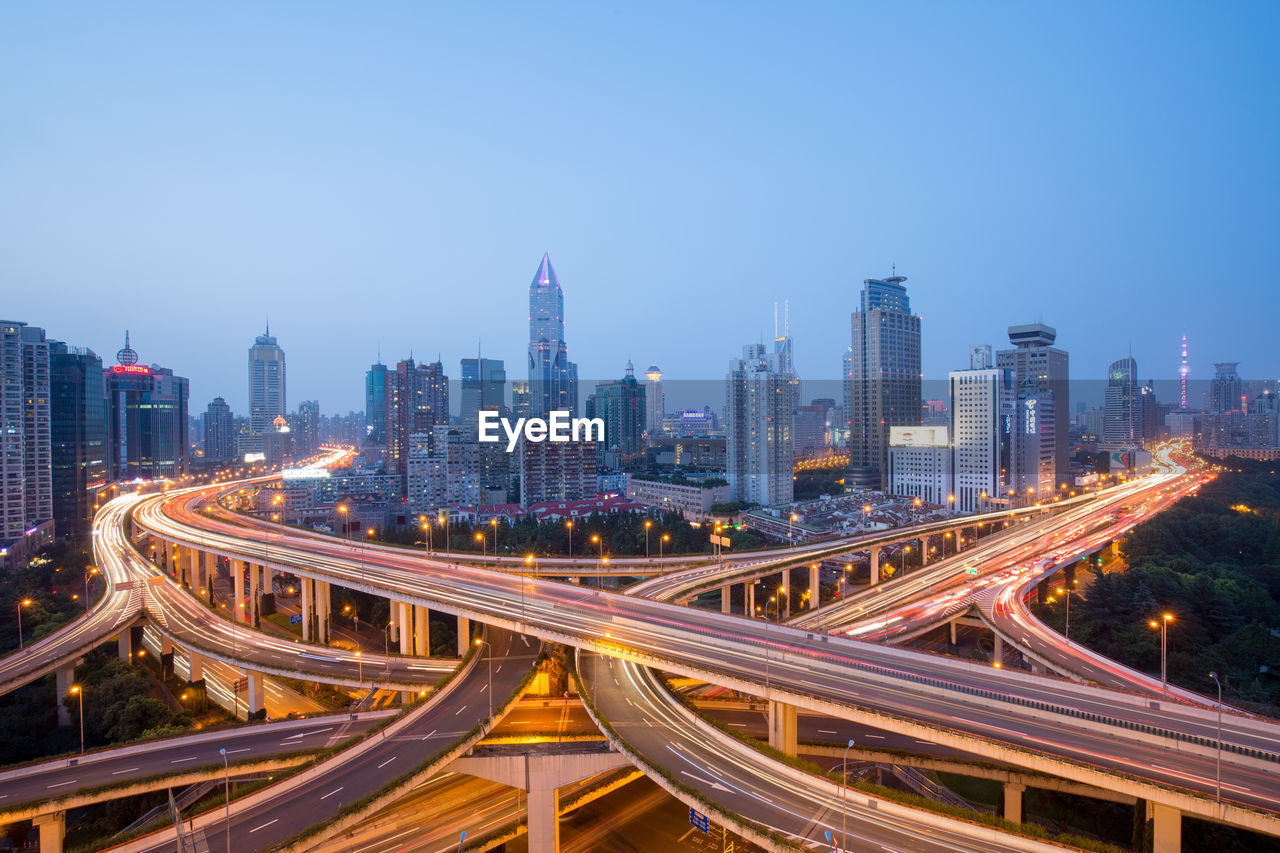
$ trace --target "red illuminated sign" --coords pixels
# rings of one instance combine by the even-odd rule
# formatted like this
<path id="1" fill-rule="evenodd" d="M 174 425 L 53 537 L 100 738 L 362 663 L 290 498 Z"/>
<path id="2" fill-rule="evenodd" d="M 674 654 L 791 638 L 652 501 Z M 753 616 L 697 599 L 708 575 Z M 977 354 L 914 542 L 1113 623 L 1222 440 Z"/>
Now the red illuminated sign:
<path id="1" fill-rule="evenodd" d="M 118 374 L 143 375 L 149 375 L 151 371 L 149 367 L 141 365 L 118 365 L 112 365 L 112 372 Z"/>

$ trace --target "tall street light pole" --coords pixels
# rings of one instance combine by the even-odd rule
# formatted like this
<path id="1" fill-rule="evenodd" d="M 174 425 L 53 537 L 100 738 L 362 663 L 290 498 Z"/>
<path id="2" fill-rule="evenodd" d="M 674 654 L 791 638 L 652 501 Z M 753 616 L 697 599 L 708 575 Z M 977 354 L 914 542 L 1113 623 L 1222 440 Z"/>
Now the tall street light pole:
<path id="1" fill-rule="evenodd" d="M 18 629 L 20 645 L 20 650 L 22 649 L 24 644 L 23 640 L 22 619 L 22 609 L 32 604 L 32 599 L 22 599 L 19 603 L 17 610 L 18 622 Z"/>
<path id="2" fill-rule="evenodd" d="M 483 646 L 487 647 L 487 662 L 488 666 L 487 675 L 487 690 L 489 702 L 489 708 L 488 719 L 492 720 L 493 710 L 492 677 L 492 646 L 483 639 L 477 638 L 475 641 L 476 646 Z"/>
<path id="3" fill-rule="evenodd" d="M 218 750 L 224 761 L 224 776 L 225 826 L 224 831 L 226 838 L 226 847 L 227 853 L 231 853 L 231 841 L 229 811 L 230 798 L 229 791 L 229 764 L 227 756 L 227 749 L 224 747 Z"/>
<path id="4" fill-rule="evenodd" d="M 842 764 L 842 784 L 841 788 L 842 802 L 842 822 L 841 849 L 842 853 L 847 852 L 847 791 L 848 787 L 847 772 L 847 760 L 849 751 L 855 744 L 854 739 L 849 739 L 843 755 Z"/>
<path id="5" fill-rule="evenodd" d="M 646 560 L 650 559 L 650 547 L 649 543 L 650 531 L 652 524 L 652 520 L 645 520 L 644 524 L 646 539 Z"/>
<path id="6" fill-rule="evenodd" d="M 1216 672 L 1210 672 L 1210 676 L 1216 683 L 1218 692 L 1217 707 L 1217 750 L 1216 773 L 1216 800 L 1221 803 L 1221 769 L 1222 747 L 1222 685 Z"/>
<path id="7" fill-rule="evenodd" d="M 85 752 L 84 717 L 83 692 L 82 688 L 78 685 L 73 685 L 70 690 L 71 693 L 77 695 L 79 700 L 80 734 L 80 751 L 83 756 Z"/>
<path id="8" fill-rule="evenodd" d="M 1149 623 L 1151 628 L 1160 630 L 1161 638 L 1161 672 L 1162 692 L 1167 696 L 1167 631 L 1168 625 L 1174 618 L 1172 614 L 1166 613 L 1158 620 L 1153 620 Z"/>

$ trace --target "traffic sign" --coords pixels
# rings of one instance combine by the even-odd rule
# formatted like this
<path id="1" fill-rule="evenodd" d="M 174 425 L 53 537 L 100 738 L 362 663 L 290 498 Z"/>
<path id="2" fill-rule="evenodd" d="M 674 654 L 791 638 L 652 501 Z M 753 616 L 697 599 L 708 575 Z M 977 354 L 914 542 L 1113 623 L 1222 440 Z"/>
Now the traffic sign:
<path id="1" fill-rule="evenodd" d="M 730 547 L 730 538 L 726 536 L 723 537 L 712 534 L 710 538 L 711 543 L 717 545 L 724 547 Z"/>
<path id="2" fill-rule="evenodd" d="M 706 815 L 692 808 L 689 808 L 689 821 L 691 825 L 705 834 L 709 832 L 709 820 Z"/>
<path id="3" fill-rule="evenodd" d="M 301 613 L 290 615 L 290 624 L 292 625 L 301 624 L 303 621 L 303 617 Z"/>

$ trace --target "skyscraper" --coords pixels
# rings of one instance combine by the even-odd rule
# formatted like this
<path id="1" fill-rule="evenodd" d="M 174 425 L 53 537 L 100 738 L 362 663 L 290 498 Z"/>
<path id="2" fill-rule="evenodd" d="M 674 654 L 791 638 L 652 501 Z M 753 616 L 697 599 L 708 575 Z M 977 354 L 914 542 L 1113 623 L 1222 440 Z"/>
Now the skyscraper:
<path id="1" fill-rule="evenodd" d="M 39 546 L 53 538 L 53 520 L 49 364 L 49 348 L 42 329 L 14 321 L 0 321 L 0 566 L 9 567 L 24 562 Z"/>
<path id="2" fill-rule="evenodd" d="M 512 416 L 516 418 L 529 417 L 532 412 L 532 397 L 529 382 L 524 380 L 517 380 L 512 382 L 511 397 L 511 404 Z"/>
<path id="3" fill-rule="evenodd" d="M 865 279 L 859 307 L 851 316 L 852 338 L 849 378 L 851 399 L 850 436 L 850 484 L 882 488 L 888 469 L 889 427 L 919 425 L 921 416 L 921 317 L 911 314 L 903 276 L 895 275 L 883 280 Z"/>
<path id="4" fill-rule="evenodd" d="M 1210 389 L 1210 409 L 1212 413 L 1218 414 L 1242 409 L 1242 382 L 1237 372 L 1238 362 L 1214 363 L 1215 372 Z"/>
<path id="5" fill-rule="evenodd" d="M 250 432 L 254 435 L 261 435 L 271 431 L 275 418 L 286 414 L 286 394 L 285 353 L 277 344 L 277 339 L 269 334 L 269 324 L 264 334 L 256 337 L 254 344 L 248 351 L 248 375 Z"/>
<path id="6" fill-rule="evenodd" d="M 482 410 L 504 411 L 505 407 L 505 390 L 506 378 L 504 362 L 499 359 L 477 357 L 461 359 L 461 387 L 460 420 L 464 428 L 461 434 L 464 439 L 475 440 L 477 436 L 478 412 Z"/>
<path id="7" fill-rule="evenodd" d="M 636 381 L 633 364 L 628 360 L 623 378 L 597 383 L 595 393 L 588 401 L 587 417 L 602 418 L 605 425 L 604 442 L 597 443 L 598 449 L 597 460 L 600 467 L 613 467 L 619 470 L 634 470 L 643 464 L 645 457 L 644 437 L 646 413 L 646 388 Z"/>
<path id="8" fill-rule="evenodd" d="M 1008 327 L 1009 338 L 1015 349 L 997 351 L 996 366 L 1013 370 L 1015 387 L 1022 393 L 1026 379 L 1033 379 L 1037 393 L 1053 395 L 1052 421 L 1047 421 L 1043 416 L 1038 418 L 1038 442 L 1052 442 L 1053 450 L 1055 486 L 1071 482 L 1069 440 L 1070 417 L 1069 382 L 1069 357 L 1067 352 L 1054 346 L 1056 339 L 1056 329 L 1043 323 L 1034 323 Z M 1050 425 L 1053 433 L 1046 436 L 1043 429 Z M 1043 399 L 1039 405 L 1043 408 Z"/>
<path id="9" fill-rule="evenodd" d="M 76 538 L 87 535 L 95 506 L 97 491 L 106 485 L 108 467 L 105 381 L 102 361 L 92 350 L 68 347 L 64 342 L 50 342 L 50 388 L 53 512 L 58 536 Z"/>
<path id="10" fill-rule="evenodd" d="M 665 392 L 662 385 L 663 372 L 656 364 L 651 364 L 645 373 L 648 383 L 645 389 L 646 408 L 645 429 L 648 435 L 652 437 L 660 433 L 663 428 L 663 419 L 665 415 Z"/>
<path id="11" fill-rule="evenodd" d="M 449 414 L 448 391 L 448 378 L 441 363 L 417 364 L 411 356 L 396 365 L 395 372 L 387 372 L 386 415 L 386 450 L 387 472 L 400 475 L 402 492 L 407 486 L 407 465 L 411 434 L 417 433 L 432 433 L 438 425 L 448 424 Z"/>
<path id="12" fill-rule="evenodd" d="M 789 503 L 793 498 L 794 414 L 796 407 L 794 373 L 780 371 L 780 353 L 767 353 L 762 344 L 749 344 L 743 348 L 743 357 L 731 360 L 726 380 L 727 475 L 734 500 L 769 505 Z"/>
<path id="13" fill-rule="evenodd" d="M 1188 381 L 1191 370 L 1188 362 L 1187 339 L 1183 334 L 1181 341 L 1181 358 L 1178 372 L 1180 384 L 1179 405 L 1179 411 L 1187 411 L 1189 406 L 1188 395 Z"/>
<path id="14" fill-rule="evenodd" d="M 1114 362 L 1109 366 L 1105 400 L 1103 431 L 1103 441 L 1107 446 L 1128 448 L 1138 445 L 1141 439 L 1141 413 L 1139 404 L 1136 361 L 1129 356 Z"/>
<path id="15" fill-rule="evenodd" d="M 125 348 L 117 352 L 117 363 L 105 372 L 107 388 L 107 418 L 111 465 L 109 479 L 161 479 L 181 476 L 186 470 L 188 451 L 188 379 L 176 376 L 171 369 L 138 364 L 138 354 L 129 346 L 127 336 Z"/>
<path id="16" fill-rule="evenodd" d="M 989 501 L 1007 495 L 1015 481 L 1012 424 L 1015 403 L 1013 373 L 1010 369 L 992 367 L 990 363 L 990 347 L 971 350 L 971 366 L 969 370 L 951 371 L 949 375 L 954 488 L 955 494 L 954 509 L 959 512 L 974 512 L 986 507 Z"/>
<path id="17" fill-rule="evenodd" d="M 573 417 L 577 414 L 577 365 L 567 359 L 567 347 L 564 337 L 564 302 L 563 293 L 548 255 L 545 254 L 530 286 L 529 296 L 530 335 L 528 369 L 532 416 L 542 416 L 552 410 L 568 410 Z"/>
<path id="18" fill-rule="evenodd" d="M 208 404 L 204 419 L 204 458 L 211 463 L 223 463 L 233 460 L 236 455 L 236 439 L 231 408 L 222 397 L 216 397 Z"/>
<path id="19" fill-rule="evenodd" d="M 366 430 L 365 443 L 382 447 L 386 446 L 387 412 L 387 381 L 388 367 L 379 360 L 366 373 L 365 413 L 366 421 Z"/>

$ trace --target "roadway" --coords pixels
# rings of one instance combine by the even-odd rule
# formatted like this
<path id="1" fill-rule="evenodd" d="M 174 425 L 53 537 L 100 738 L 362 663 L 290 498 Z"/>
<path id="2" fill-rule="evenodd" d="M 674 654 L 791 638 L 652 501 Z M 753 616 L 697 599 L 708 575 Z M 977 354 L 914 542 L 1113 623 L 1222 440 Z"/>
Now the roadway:
<path id="1" fill-rule="evenodd" d="M 236 763 L 286 754 L 317 751 L 365 733 L 394 712 L 370 712 L 353 719 L 346 714 L 250 725 L 144 742 L 128 746 L 93 751 L 83 755 L 35 763 L 0 773 L 0 817 L 19 806 L 108 786 L 121 786 L 151 777 L 188 772 L 200 768 L 224 764 L 219 750 L 225 748 L 233 776 Z"/>
<path id="2" fill-rule="evenodd" d="M 453 744 L 487 717 L 490 699 L 497 708 L 523 680 L 539 651 L 539 642 L 507 631 L 490 632 L 494 661 L 482 660 L 448 685 L 438 701 L 411 712 L 405 726 L 389 737 L 385 729 L 374 743 L 362 743 L 326 762 L 327 771 L 304 781 L 287 780 L 238 805 L 233 803 L 229 821 L 212 814 L 200 821 L 189 837 L 197 849 L 260 850 L 276 845 L 340 810 L 343 805 L 380 790 L 388 781 L 408 773 Z M 124 850 L 169 853 L 173 848 L 172 829 L 127 845 Z"/>
<path id="3" fill-rule="evenodd" d="M 1132 727 L 1146 727 L 1210 742 L 1217 736 L 1213 715 L 1177 704 L 1138 702 L 1133 695 L 1041 678 L 738 618 L 532 578 L 514 584 L 503 574 L 465 566 L 443 565 L 390 553 L 366 554 L 362 571 L 353 550 L 343 544 L 282 536 L 271 543 L 271 562 L 285 570 L 511 627 L 548 639 L 662 668 L 814 710 L 872 724 L 918 725 L 928 739 L 973 747 L 971 735 L 988 744 L 1013 747 L 1005 761 L 1052 759 L 1059 775 L 1096 785 L 1097 773 L 1129 775 L 1155 787 L 1214 792 L 1213 750 L 1177 753 L 1178 768 L 1168 768 L 1173 741 L 1155 743 Z M 180 520 L 167 517 L 157 501 L 139 510 L 140 523 L 162 535 L 189 543 L 202 535 L 207 546 L 254 560 L 264 559 L 260 543 L 242 541 L 243 532 L 213 519 Z M 1224 799 L 1273 812 L 1280 789 L 1271 766 L 1226 752 L 1223 764 Z M 1251 749 L 1274 757 L 1280 749 L 1280 726 L 1225 714 L 1222 739 L 1229 749 Z"/>

